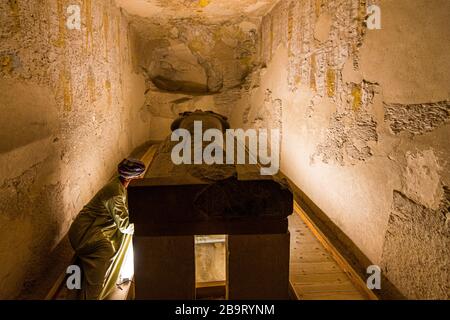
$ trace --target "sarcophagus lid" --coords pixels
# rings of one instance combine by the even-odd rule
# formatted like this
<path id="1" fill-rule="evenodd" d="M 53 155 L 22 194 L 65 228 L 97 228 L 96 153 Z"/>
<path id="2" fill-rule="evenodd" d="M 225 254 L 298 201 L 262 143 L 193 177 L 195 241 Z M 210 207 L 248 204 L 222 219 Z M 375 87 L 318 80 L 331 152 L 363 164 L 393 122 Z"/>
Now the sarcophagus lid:
<path id="1" fill-rule="evenodd" d="M 171 130 L 173 131 L 180 128 L 186 129 L 190 131 L 193 130 L 194 121 L 202 121 L 203 126 L 203 130 L 214 128 L 224 131 L 230 127 L 226 117 L 212 111 L 207 111 L 197 110 L 193 112 L 186 112 L 180 113 L 178 118 L 171 123 Z"/>

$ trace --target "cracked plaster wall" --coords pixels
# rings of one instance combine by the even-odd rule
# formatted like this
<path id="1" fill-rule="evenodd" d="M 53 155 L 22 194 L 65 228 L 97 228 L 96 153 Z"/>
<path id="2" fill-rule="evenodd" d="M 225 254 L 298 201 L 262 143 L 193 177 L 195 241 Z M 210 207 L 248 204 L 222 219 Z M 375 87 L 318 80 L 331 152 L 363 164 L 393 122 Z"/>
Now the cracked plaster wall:
<path id="1" fill-rule="evenodd" d="M 241 98 L 231 114 L 232 127 L 277 127 L 282 129 L 281 170 L 318 205 L 373 263 L 380 265 L 385 276 L 408 298 L 435 298 L 448 299 L 449 289 L 448 267 L 450 263 L 448 188 L 450 181 L 450 146 L 448 142 L 450 134 L 450 81 L 448 53 L 450 49 L 450 2 L 443 0 L 432 1 L 384 0 L 373 1 L 357 0 L 318 0 L 296 1 L 282 0 L 263 18 L 259 33 L 258 64 L 249 74 L 243 87 Z M 381 30 L 368 30 L 364 22 L 367 4 L 378 4 L 381 9 Z"/>
<path id="2" fill-rule="evenodd" d="M 50 278 L 60 272 L 71 250 L 67 242 L 62 241 L 72 220 L 81 208 L 114 173 L 116 164 L 133 149 L 149 138 L 150 115 L 143 109 L 145 85 L 144 78 L 133 71 L 133 53 L 130 49 L 134 40 L 125 17 L 112 1 L 22 0 L 0 0 L 0 218 L 0 298 L 42 298 L 52 283 Z M 81 7 L 81 30 L 70 30 L 65 26 L 67 5 L 77 5 Z"/>

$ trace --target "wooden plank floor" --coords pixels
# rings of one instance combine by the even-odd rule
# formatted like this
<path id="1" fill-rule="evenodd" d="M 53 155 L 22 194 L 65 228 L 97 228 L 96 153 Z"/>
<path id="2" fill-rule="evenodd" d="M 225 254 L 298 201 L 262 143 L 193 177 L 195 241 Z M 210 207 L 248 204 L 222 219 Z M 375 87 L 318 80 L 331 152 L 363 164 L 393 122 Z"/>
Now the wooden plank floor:
<path id="1" fill-rule="evenodd" d="M 329 253 L 322 245 L 313 234 L 297 213 L 294 212 L 289 218 L 289 228 L 291 236 L 290 271 L 290 281 L 297 296 L 301 300 L 364 300 L 368 299 L 366 294 L 359 291 Z"/>

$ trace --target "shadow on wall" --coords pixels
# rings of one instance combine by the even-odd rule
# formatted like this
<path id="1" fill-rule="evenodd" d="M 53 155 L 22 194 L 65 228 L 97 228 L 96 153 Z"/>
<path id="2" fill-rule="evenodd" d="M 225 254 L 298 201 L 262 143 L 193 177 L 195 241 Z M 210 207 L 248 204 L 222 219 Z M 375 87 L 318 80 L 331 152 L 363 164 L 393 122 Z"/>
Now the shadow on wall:
<path id="1" fill-rule="evenodd" d="M 2 93 L 0 102 L 2 107 L 2 115 L 0 118 L 0 153 L 5 153 L 18 148 L 32 143 L 39 140 L 43 140 L 51 136 L 57 124 L 58 110 L 56 105 L 51 103 L 52 93 L 45 88 L 35 85 L 26 85 L 20 82 L 0 81 L 0 89 Z"/>
<path id="2" fill-rule="evenodd" d="M 54 273 L 58 274 L 66 264 L 66 255 L 71 249 L 64 236 L 73 218 L 98 189 L 111 177 L 118 162 L 134 148 L 149 138 L 149 125 L 146 113 L 140 110 L 143 103 L 144 79 L 133 72 L 133 46 L 134 36 L 125 17 L 112 0 L 83 2 L 81 30 L 65 29 L 65 1 L 44 0 L 38 7 L 22 1 L 0 1 L 0 35 L 2 39 L 0 51 L 0 225 L 0 298 L 43 298 Z"/>
<path id="3" fill-rule="evenodd" d="M 70 220 L 72 211 L 65 203 L 71 195 L 69 190 L 64 187 L 64 179 L 68 174 L 60 156 L 67 143 L 58 139 L 56 134 L 59 128 L 58 118 L 59 113 L 50 89 L 32 84 L 28 85 L 12 81 L 6 83 L 2 80 L 0 84 L 0 102 L 2 106 L 0 150 L 0 231 L 2 235 L 0 245 L 0 254 L 2 262 L 0 269 L 0 298 L 15 298 L 23 288 L 22 297 L 41 297 L 45 294 L 45 281 L 39 280 L 40 275 L 52 278 L 58 274 L 52 272 L 59 269 L 66 263 L 65 258 L 71 249 L 67 242 L 60 242 Z M 44 285 L 36 286 L 36 282 Z M 34 292 L 28 292 L 32 287 Z M 72 189 L 73 195 L 77 191 Z"/>

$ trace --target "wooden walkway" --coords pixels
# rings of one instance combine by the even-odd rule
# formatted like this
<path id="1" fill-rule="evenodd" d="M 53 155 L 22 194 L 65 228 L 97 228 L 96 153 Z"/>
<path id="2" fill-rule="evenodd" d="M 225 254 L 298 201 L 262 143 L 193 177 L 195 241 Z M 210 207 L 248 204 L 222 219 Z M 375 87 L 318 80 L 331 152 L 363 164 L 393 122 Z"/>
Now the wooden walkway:
<path id="1" fill-rule="evenodd" d="M 291 234 L 290 275 L 290 282 L 299 300 L 366 300 L 369 298 L 365 293 L 360 291 L 350 280 L 350 279 L 333 258 L 332 256 L 319 241 L 301 218 L 298 213 L 294 212 L 289 218 L 289 229 Z"/>

